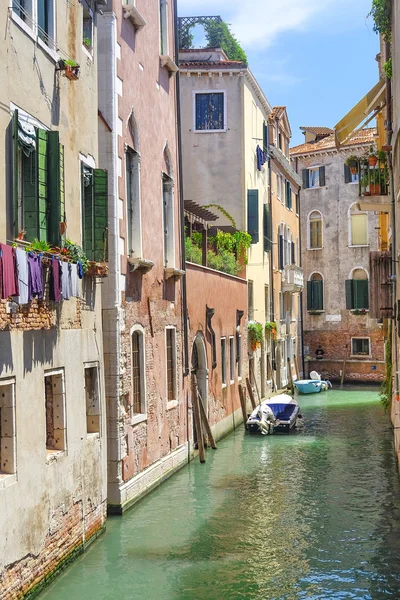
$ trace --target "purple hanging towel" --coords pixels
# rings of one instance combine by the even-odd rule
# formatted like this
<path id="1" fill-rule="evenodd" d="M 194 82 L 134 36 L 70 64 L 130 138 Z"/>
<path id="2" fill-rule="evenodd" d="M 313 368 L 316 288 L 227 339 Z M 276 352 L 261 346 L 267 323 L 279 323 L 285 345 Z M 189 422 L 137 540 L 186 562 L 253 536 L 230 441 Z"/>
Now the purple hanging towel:
<path id="1" fill-rule="evenodd" d="M 0 244 L 1 258 L 0 257 L 1 265 L 2 293 L 1 295 L 4 300 L 10 296 L 19 295 L 18 279 L 18 275 L 16 263 L 16 258 L 14 249 L 12 247 L 5 244 Z"/>
<path id="2" fill-rule="evenodd" d="M 29 299 L 30 300 L 34 297 L 43 298 L 43 289 L 42 266 L 42 257 L 39 255 L 29 251 L 28 255 L 29 277 L 29 287 L 28 291 Z"/>
<path id="3" fill-rule="evenodd" d="M 52 266 L 50 274 L 50 299 L 56 302 L 60 302 L 61 296 L 61 271 L 60 262 L 58 258 L 52 257 Z"/>

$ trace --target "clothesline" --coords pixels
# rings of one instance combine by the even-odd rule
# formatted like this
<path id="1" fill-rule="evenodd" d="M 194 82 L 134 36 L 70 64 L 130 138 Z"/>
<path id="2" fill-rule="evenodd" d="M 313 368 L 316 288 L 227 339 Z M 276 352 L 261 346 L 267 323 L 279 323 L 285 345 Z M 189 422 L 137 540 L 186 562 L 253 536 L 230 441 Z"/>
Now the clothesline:
<path id="1" fill-rule="evenodd" d="M 60 253 L 56 253 L 45 251 L 38 250 L 30 247 L 29 246 L 29 242 L 24 242 L 23 244 L 21 240 L 10 240 L 6 239 L 6 244 L 12 244 L 12 246 L 20 248 L 25 250 L 25 251 L 29 248 L 29 251 L 31 251 L 46 257 L 51 258 L 56 257 L 54 258 L 59 258 L 62 260 L 78 264 L 76 263 L 80 262 L 67 255 Z"/>

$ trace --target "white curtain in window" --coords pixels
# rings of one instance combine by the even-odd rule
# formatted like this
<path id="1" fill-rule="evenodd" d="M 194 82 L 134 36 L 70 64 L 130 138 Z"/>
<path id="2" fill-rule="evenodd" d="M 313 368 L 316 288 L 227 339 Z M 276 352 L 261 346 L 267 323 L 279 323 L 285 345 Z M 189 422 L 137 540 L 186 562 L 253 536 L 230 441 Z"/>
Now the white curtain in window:
<path id="1" fill-rule="evenodd" d="M 309 172 L 309 187 L 319 187 L 319 169 L 310 169 Z"/>

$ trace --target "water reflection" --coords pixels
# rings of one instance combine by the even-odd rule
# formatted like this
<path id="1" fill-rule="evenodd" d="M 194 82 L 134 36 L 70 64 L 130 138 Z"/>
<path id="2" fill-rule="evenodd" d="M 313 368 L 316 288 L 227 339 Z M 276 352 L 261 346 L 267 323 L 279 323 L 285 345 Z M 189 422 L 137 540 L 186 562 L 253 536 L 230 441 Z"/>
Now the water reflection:
<path id="1" fill-rule="evenodd" d="M 400 598 L 400 485 L 393 453 L 390 427 L 377 402 L 377 394 L 369 392 L 334 391 L 305 399 L 301 407 L 307 426 L 295 435 L 264 438 L 244 436 L 241 430 L 220 443 L 218 452 L 209 453 L 206 465 L 194 463 L 180 472 L 123 518 L 109 521 L 107 534 L 76 564 L 41 597 L 48 600 L 66 600 L 73 596 L 87 600 L 131 599 L 142 596 L 150 600 L 230 600 L 243 599 L 276 600 L 361 598 L 365 599 Z"/>

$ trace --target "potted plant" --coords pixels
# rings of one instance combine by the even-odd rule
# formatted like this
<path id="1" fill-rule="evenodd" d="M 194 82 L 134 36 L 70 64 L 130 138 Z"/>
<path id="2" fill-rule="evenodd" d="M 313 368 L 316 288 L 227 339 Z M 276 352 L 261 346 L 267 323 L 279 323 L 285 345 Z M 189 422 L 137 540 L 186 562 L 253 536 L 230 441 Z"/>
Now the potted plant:
<path id="1" fill-rule="evenodd" d="M 85 48 L 89 51 L 91 50 L 92 45 L 90 39 L 87 37 L 83 37 L 82 43 Z"/>
<path id="2" fill-rule="evenodd" d="M 351 173 L 353 174 L 357 174 L 359 161 L 358 157 L 354 155 L 352 155 L 348 157 L 345 163 L 349 168 Z"/>
<path id="3" fill-rule="evenodd" d="M 248 332 L 251 350 L 254 351 L 258 348 L 260 348 L 263 340 L 263 329 L 262 324 L 255 321 L 250 321 L 248 324 Z"/>
<path id="4" fill-rule="evenodd" d="M 375 167 L 378 161 L 378 157 L 372 146 L 371 145 L 370 150 L 368 157 L 368 162 L 369 166 L 374 167 Z"/>
<path id="5" fill-rule="evenodd" d="M 277 325 L 275 321 L 267 321 L 265 324 L 265 330 L 266 334 L 272 334 L 274 340 L 276 339 L 277 331 Z"/>
<path id="6" fill-rule="evenodd" d="M 71 80 L 77 80 L 79 77 L 79 66 L 76 62 L 71 59 L 60 59 L 58 62 L 58 70 L 64 71 L 64 76 Z"/>

